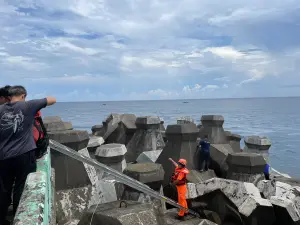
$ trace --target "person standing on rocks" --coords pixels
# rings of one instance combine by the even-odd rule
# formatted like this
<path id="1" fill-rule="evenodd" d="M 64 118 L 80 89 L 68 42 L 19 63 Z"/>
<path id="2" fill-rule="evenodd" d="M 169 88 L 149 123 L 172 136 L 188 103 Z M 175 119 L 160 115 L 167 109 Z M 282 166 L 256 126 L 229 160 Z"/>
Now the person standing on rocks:
<path id="1" fill-rule="evenodd" d="M 180 159 L 177 164 L 172 158 L 169 158 L 169 159 L 173 164 L 175 167 L 175 171 L 172 176 L 172 183 L 177 186 L 176 187 L 178 194 L 178 204 L 186 208 L 188 208 L 187 202 L 186 199 L 187 188 L 186 183 L 187 183 L 187 179 L 186 177 L 189 172 L 189 171 L 186 167 L 187 161 L 184 159 Z M 185 215 L 189 212 L 186 211 L 181 209 L 178 214 L 178 219 L 183 220 Z"/>
<path id="2" fill-rule="evenodd" d="M 36 163 L 35 152 L 36 146 L 33 135 L 33 127 L 34 117 L 39 110 L 56 103 L 56 99 L 52 97 L 47 97 L 47 98 L 28 101 L 24 101 L 27 95 L 26 89 L 22 86 L 14 86 L 9 89 L 10 102 L 7 103 L 0 106 L 0 225 L 5 225 L 10 223 L 5 219 L 10 202 L 11 194 L 13 188 L 13 210 L 15 215 L 24 188 L 26 179 L 28 174 L 36 171 Z"/>
<path id="3" fill-rule="evenodd" d="M 201 161 L 200 159 L 200 164 L 201 168 L 200 172 L 207 171 L 209 167 L 210 155 L 210 142 L 208 140 L 208 135 L 205 135 L 204 138 L 204 140 L 201 140 L 199 144 L 201 148 L 200 153 Z"/>

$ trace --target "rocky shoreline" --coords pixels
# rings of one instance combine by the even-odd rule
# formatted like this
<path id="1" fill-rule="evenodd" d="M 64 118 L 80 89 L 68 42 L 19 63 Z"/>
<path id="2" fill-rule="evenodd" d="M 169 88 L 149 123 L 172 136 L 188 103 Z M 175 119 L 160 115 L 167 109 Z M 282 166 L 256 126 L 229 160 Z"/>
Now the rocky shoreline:
<path id="1" fill-rule="evenodd" d="M 71 123 L 63 121 L 58 117 L 48 117 L 44 118 L 45 125 L 48 131 L 50 138 L 123 173 L 130 177 L 139 181 L 170 198 L 177 200 L 177 194 L 173 186 L 169 185 L 171 175 L 174 169 L 168 160 L 170 157 L 176 160 L 183 158 L 187 159 L 188 167 L 191 172 L 188 177 L 188 191 L 187 196 L 189 207 L 200 214 L 203 219 L 195 218 L 189 215 L 184 222 L 175 219 L 176 211 L 162 201 L 155 200 L 146 195 L 119 182 L 108 174 L 52 150 L 51 155 L 52 166 L 55 170 L 56 204 L 56 216 L 57 224 L 99 225 L 169 225 L 193 225 L 217 224 L 232 225 L 281 225 L 300 224 L 300 184 L 298 180 L 274 170 L 271 175 L 271 180 L 264 180 L 263 172 L 271 143 L 267 137 L 251 136 L 244 138 L 245 146 L 242 150 L 240 146 L 241 136 L 230 132 L 223 129 L 224 119 L 221 115 L 202 115 L 201 124 L 196 125 L 192 119 L 188 117 L 178 118 L 177 123 L 165 127 L 163 122 L 158 116 L 151 116 L 137 117 L 132 114 L 110 114 L 101 125 L 96 125 L 91 128 L 93 134 L 80 130 L 74 130 Z M 204 135 L 208 135 L 211 145 L 211 159 L 210 170 L 200 173 L 200 156 L 197 145 Z"/>

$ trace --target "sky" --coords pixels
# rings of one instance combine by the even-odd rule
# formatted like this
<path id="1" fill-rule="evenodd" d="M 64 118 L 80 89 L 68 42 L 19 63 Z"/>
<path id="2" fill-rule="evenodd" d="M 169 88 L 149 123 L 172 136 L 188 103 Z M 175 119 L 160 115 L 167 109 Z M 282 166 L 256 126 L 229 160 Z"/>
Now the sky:
<path id="1" fill-rule="evenodd" d="M 21 84 L 27 88 L 30 98 L 40 98 L 46 96 L 55 96 L 60 101 L 95 101 L 218 98 L 300 96 L 300 9 L 299 0 L 143 0 L 0 0 L 0 86 Z"/>

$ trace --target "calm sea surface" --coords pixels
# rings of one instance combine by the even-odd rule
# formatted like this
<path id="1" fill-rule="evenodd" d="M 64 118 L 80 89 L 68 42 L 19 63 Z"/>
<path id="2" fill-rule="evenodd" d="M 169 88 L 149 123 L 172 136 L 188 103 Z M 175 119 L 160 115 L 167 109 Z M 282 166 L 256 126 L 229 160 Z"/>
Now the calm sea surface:
<path id="1" fill-rule="evenodd" d="M 175 100 L 153 101 L 133 101 L 111 102 L 91 102 L 69 103 L 59 103 L 44 110 L 43 115 L 56 115 L 62 117 L 63 120 L 72 122 L 75 129 L 80 129 L 89 130 L 94 124 L 102 124 L 102 120 L 111 113 L 132 113 L 138 116 L 156 115 L 161 117 L 165 120 L 165 125 L 176 123 L 176 119 L 181 116 L 189 116 L 193 118 L 198 125 L 202 114 L 214 114 L 223 115 L 225 119 L 224 128 L 238 134 L 243 136 L 252 135 L 263 135 L 269 137 L 273 143 L 270 152 L 271 166 L 280 171 L 300 178 L 300 118 L 299 114 L 300 108 L 300 98 L 257 98 L 255 99 L 226 99 L 204 100 Z M 241 144 L 244 146 L 242 139 Z M 182 103 L 185 101 L 189 103 Z"/>

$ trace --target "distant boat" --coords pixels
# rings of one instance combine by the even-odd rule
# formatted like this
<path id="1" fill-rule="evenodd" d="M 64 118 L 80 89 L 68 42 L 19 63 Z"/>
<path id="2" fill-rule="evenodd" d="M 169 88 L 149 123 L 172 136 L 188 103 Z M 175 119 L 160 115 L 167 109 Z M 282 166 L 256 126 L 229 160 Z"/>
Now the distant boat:
<path id="1" fill-rule="evenodd" d="M 104 102 L 102 105 L 106 105 Z"/>
<path id="2" fill-rule="evenodd" d="M 186 101 L 185 101 L 182 103 L 190 103 Z"/>

